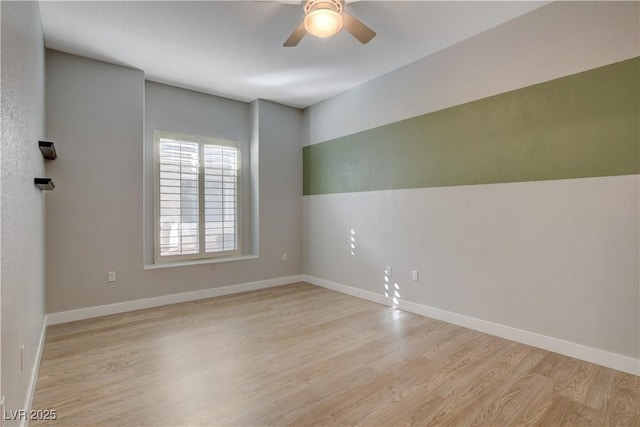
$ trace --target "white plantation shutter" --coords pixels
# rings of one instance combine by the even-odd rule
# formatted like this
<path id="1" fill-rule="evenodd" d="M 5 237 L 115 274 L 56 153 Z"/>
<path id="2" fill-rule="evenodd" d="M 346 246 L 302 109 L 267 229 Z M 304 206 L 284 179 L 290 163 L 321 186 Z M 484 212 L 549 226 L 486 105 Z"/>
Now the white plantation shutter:
<path id="1" fill-rule="evenodd" d="M 205 253 L 232 251 L 236 251 L 238 243 L 237 230 L 238 163 L 237 149 L 233 147 L 210 145 L 204 145 L 204 152 L 205 159 L 204 166 L 205 248 Z"/>
<path id="2" fill-rule="evenodd" d="M 199 144 L 163 138 L 159 141 L 159 169 L 160 175 L 159 192 L 160 256 L 172 256 L 199 253 L 199 209 L 198 174 Z"/>
<path id="3" fill-rule="evenodd" d="M 239 152 L 238 147 L 199 137 L 191 137 L 169 134 L 165 132 L 156 132 L 157 173 L 156 202 L 157 209 L 156 222 L 157 226 L 156 261 L 161 262 L 175 260 L 239 254 Z"/>

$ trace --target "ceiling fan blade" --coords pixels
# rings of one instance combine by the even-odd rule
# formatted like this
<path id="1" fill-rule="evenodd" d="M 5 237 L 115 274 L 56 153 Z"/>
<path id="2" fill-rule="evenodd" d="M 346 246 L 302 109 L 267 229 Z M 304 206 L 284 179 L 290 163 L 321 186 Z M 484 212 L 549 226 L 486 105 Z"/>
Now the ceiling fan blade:
<path id="1" fill-rule="evenodd" d="M 353 16 L 348 13 L 343 11 L 342 15 L 343 19 L 343 28 L 354 36 L 358 40 L 363 44 L 367 43 L 376 36 L 376 33 L 370 28 Z"/>
<path id="2" fill-rule="evenodd" d="M 304 26 L 304 22 L 301 22 L 300 24 L 283 44 L 284 47 L 295 47 L 299 43 L 302 38 L 307 32 Z"/>

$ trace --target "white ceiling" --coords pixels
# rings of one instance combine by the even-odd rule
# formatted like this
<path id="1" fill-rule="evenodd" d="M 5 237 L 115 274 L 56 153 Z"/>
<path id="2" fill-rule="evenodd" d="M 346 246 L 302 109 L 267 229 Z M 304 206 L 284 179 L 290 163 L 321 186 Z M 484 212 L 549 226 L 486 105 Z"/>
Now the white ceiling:
<path id="1" fill-rule="evenodd" d="M 144 70 L 146 79 L 248 102 L 260 98 L 298 107 L 306 107 L 363 83 L 498 25 L 546 4 L 540 1 L 361 1 L 348 3 L 345 9 L 376 31 L 377 35 L 368 45 L 362 45 L 345 31 L 329 39 L 319 39 L 307 34 L 296 48 L 285 48 L 281 45 L 303 19 L 302 7 L 289 1 L 236 1 L 105 1 L 40 2 L 46 47 Z"/>

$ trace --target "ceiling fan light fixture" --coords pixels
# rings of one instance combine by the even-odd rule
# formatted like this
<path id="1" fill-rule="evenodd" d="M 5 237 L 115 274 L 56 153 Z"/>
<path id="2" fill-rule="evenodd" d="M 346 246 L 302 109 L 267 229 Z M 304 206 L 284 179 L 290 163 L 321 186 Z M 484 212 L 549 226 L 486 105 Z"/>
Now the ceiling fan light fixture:
<path id="1" fill-rule="evenodd" d="M 340 13 L 330 9 L 326 9 L 322 8 L 311 11 L 304 19 L 304 26 L 307 32 L 319 38 L 325 38 L 333 36 L 341 30 L 343 25 L 343 18 Z"/>

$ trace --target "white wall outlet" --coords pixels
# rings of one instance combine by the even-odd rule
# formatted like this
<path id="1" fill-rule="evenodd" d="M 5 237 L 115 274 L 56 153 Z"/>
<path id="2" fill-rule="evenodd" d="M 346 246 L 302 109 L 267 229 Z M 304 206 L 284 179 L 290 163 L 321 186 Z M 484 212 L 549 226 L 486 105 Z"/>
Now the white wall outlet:
<path id="1" fill-rule="evenodd" d="M 390 266 L 386 266 L 385 271 L 385 276 L 389 277 L 392 276 L 392 267 Z"/>
<path id="2" fill-rule="evenodd" d="M 282 253 L 282 261 L 284 262 L 288 261 L 288 257 L 287 253 Z"/>
<path id="3" fill-rule="evenodd" d="M 109 271 L 108 274 L 108 281 L 111 282 L 115 282 L 116 280 L 116 272 L 114 271 Z"/>
<path id="4" fill-rule="evenodd" d="M 25 366 L 25 349 L 24 344 L 22 344 L 20 350 L 20 367 L 21 371 L 23 371 Z"/>
<path id="5" fill-rule="evenodd" d="M 412 280 L 414 281 L 418 281 L 419 279 L 419 274 L 418 270 L 412 270 Z"/>

